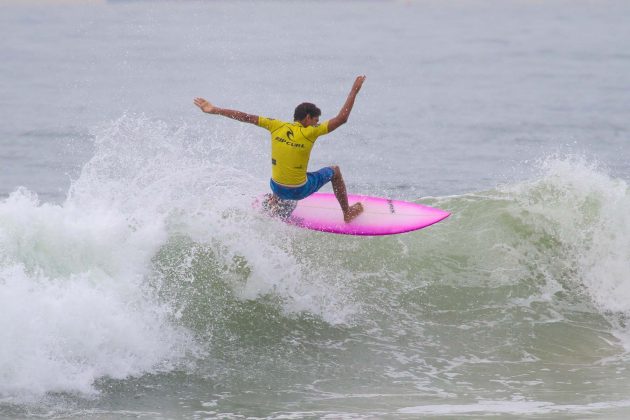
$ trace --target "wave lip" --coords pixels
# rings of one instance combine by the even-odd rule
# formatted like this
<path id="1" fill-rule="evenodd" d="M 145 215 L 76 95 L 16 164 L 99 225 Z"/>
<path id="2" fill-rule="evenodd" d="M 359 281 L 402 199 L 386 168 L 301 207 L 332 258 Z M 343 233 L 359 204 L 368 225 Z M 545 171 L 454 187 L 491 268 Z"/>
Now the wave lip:
<path id="1" fill-rule="evenodd" d="M 602 313 L 614 312 L 630 314 L 630 288 L 628 281 L 630 246 L 630 191 L 626 181 L 612 177 L 604 170 L 580 157 L 550 157 L 540 163 L 542 174 L 539 178 L 532 181 L 504 187 L 500 191 L 512 197 L 531 226 L 539 230 L 543 230 L 564 249 L 562 261 L 573 268 L 575 287 L 584 287 L 593 302 Z"/>

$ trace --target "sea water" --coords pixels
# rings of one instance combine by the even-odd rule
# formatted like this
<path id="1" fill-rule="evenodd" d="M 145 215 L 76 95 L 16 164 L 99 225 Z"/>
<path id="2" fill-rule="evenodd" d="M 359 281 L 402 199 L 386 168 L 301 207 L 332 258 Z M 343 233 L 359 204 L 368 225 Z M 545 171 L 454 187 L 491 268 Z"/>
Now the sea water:
<path id="1" fill-rule="evenodd" d="M 0 418 L 403 418 L 432 417 L 625 418 L 630 412 L 630 195 L 629 191 L 630 3 L 623 1 L 424 0 L 420 1 L 321 1 L 1 2 L 0 14 Z M 298 102 L 316 102 L 327 119 L 337 114 L 356 75 L 368 75 L 348 123 L 316 143 L 310 167 L 339 164 L 351 192 L 408 200 L 447 209 L 453 216 L 422 231 L 387 237 L 350 237 L 300 230 L 256 214 L 250 203 L 269 187 L 269 133 L 256 127 L 201 113 L 191 101 L 199 95 L 220 106 L 287 120 Z"/>

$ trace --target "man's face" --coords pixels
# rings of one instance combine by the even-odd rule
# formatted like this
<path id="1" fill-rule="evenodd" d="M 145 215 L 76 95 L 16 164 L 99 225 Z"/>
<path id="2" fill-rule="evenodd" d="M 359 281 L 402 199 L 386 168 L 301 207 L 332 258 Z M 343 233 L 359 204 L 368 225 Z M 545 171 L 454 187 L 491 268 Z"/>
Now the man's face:
<path id="1" fill-rule="evenodd" d="M 319 121 L 319 116 L 315 117 L 313 117 L 309 114 L 308 114 L 304 121 L 305 121 L 305 125 L 306 127 L 314 125 L 317 125 Z"/>

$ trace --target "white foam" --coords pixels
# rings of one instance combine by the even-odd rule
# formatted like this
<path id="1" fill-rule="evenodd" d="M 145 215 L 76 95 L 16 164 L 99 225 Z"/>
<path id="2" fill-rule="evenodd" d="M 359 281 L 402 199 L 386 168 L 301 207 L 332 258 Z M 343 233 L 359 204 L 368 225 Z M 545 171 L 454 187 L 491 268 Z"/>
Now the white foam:
<path id="1" fill-rule="evenodd" d="M 255 214 L 251 207 L 252 199 L 266 189 L 265 177 L 258 178 L 246 170 L 244 162 L 234 163 L 248 147 L 238 140 L 228 144 L 216 130 L 203 140 L 200 133 L 183 125 L 176 129 L 143 116 L 135 117 L 126 116 L 95 131 L 95 153 L 72 184 L 66 200 L 61 204 L 40 203 L 36 195 L 21 187 L 0 203 L 0 304 L 3 309 L 0 318 L 0 398 L 27 398 L 55 391 L 93 393 L 95 380 L 102 377 L 123 378 L 157 370 L 174 363 L 195 347 L 186 328 L 177 323 L 178 313 L 171 313 L 171 307 L 181 308 L 194 303 L 159 301 L 154 292 L 158 287 L 152 260 L 173 235 L 184 235 L 197 242 L 215 248 L 217 258 L 230 265 L 236 256 L 245 260 L 250 273 L 244 284 L 236 282 L 231 286 L 242 299 L 254 299 L 267 294 L 277 295 L 286 313 L 311 312 L 333 323 L 346 322 L 354 310 L 348 302 L 343 276 L 338 270 L 311 266 L 308 258 L 297 258 L 292 248 L 293 240 L 302 241 L 295 229 Z"/>
<path id="2" fill-rule="evenodd" d="M 143 277 L 155 242 L 148 239 L 159 239 L 162 234 L 159 229 L 149 228 L 139 231 L 131 231 L 124 219 L 112 212 L 105 214 L 80 214 L 73 209 L 55 205 L 39 204 L 35 196 L 21 189 L 0 204 L 0 244 L 3 259 L 0 268 L 0 305 L 3 309 L 0 321 L 0 375 L 0 394 L 3 399 L 30 399 L 51 391 L 66 392 L 95 393 L 94 381 L 103 376 L 121 378 L 159 369 L 183 356 L 190 341 L 185 331 L 170 325 L 168 308 L 158 303 L 143 286 Z"/>
<path id="3" fill-rule="evenodd" d="M 593 403 L 581 405 L 565 405 L 539 401 L 494 401 L 490 400 L 488 401 L 481 401 L 471 404 L 448 404 L 428 405 L 402 408 L 396 411 L 402 414 L 435 415 L 475 414 L 481 414 L 480 413 L 492 415 L 501 414 L 524 415 L 549 414 L 556 413 L 590 413 L 615 408 L 621 408 L 630 407 L 630 400 Z"/>

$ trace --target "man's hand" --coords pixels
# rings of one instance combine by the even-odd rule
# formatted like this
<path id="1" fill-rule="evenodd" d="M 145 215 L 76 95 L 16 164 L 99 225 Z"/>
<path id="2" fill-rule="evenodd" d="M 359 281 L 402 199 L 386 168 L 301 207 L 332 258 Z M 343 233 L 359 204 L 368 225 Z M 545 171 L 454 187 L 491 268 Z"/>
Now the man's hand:
<path id="1" fill-rule="evenodd" d="M 200 108 L 203 112 L 211 114 L 215 113 L 216 107 L 203 98 L 195 98 L 194 100 L 194 104 Z"/>
<path id="2" fill-rule="evenodd" d="M 355 93 L 358 93 L 361 88 L 364 81 L 365 81 L 366 77 L 365 75 L 361 75 L 356 78 L 354 83 L 352 89 Z"/>

